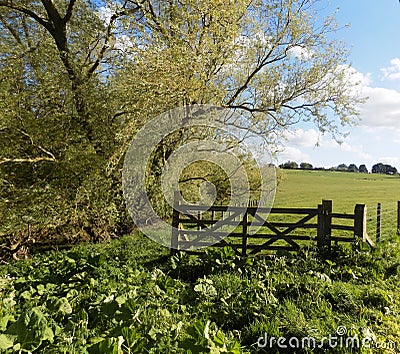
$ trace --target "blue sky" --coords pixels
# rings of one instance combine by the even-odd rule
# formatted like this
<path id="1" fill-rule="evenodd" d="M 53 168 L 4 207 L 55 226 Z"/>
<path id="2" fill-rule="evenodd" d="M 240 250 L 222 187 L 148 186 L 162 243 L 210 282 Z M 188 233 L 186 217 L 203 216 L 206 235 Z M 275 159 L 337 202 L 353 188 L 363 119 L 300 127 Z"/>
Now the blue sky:
<path id="1" fill-rule="evenodd" d="M 358 165 L 365 163 L 369 169 L 377 162 L 389 163 L 400 170 L 400 6 L 399 0 L 322 0 L 320 4 L 326 5 L 326 13 L 332 13 L 338 8 L 337 21 L 341 26 L 351 25 L 336 32 L 335 37 L 346 42 L 351 50 L 349 62 L 357 72 L 357 76 L 362 82 L 362 91 L 364 95 L 369 97 L 367 103 L 360 107 L 361 113 L 359 126 L 344 129 L 350 133 L 340 146 L 328 135 L 320 136 L 315 127 L 303 124 L 294 127 L 292 132 L 287 135 L 288 139 L 284 150 L 278 156 L 278 163 L 293 160 L 299 163 L 303 161 L 309 162 L 316 166 L 332 167 L 342 163 L 354 163 Z M 315 146 L 318 141 L 320 146 Z"/>

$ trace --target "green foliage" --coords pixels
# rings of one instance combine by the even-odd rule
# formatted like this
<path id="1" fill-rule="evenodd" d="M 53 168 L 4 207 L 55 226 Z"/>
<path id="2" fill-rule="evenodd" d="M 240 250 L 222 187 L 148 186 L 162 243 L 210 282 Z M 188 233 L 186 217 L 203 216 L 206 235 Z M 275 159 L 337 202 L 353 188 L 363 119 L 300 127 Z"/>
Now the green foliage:
<path id="1" fill-rule="evenodd" d="M 346 326 L 349 332 L 360 337 L 375 336 L 375 341 L 399 340 L 400 323 L 397 314 L 400 302 L 398 291 L 399 274 L 392 270 L 399 264 L 398 239 L 385 244 L 374 253 L 342 249 L 333 260 L 323 260 L 306 248 L 296 255 L 289 254 L 267 258 L 240 258 L 229 248 L 210 251 L 198 256 L 179 253 L 173 257 L 165 257 L 169 251 L 138 235 L 101 244 L 81 246 L 69 251 L 44 254 L 28 260 L 0 266 L 0 349 L 6 353 L 32 351 L 54 353 L 240 353 L 263 351 L 255 343 L 260 336 L 313 336 L 318 340 L 330 334 L 335 335 L 338 325 Z M 350 349 L 325 347 L 332 352 L 351 353 Z M 356 278 L 349 274 L 349 268 L 356 274 Z M 364 347 L 362 353 L 373 353 Z M 270 352 L 278 352 L 276 345 Z"/>
<path id="2" fill-rule="evenodd" d="M 52 344 L 54 337 L 53 329 L 49 325 L 47 319 L 39 307 L 34 307 L 26 313 L 21 314 L 18 320 L 11 325 L 6 332 L 15 344 L 14 343 L 13 350 L 20 350 L 29 352 L 37 349 L 41 346 L 43 342 L 48 341 Z"/>

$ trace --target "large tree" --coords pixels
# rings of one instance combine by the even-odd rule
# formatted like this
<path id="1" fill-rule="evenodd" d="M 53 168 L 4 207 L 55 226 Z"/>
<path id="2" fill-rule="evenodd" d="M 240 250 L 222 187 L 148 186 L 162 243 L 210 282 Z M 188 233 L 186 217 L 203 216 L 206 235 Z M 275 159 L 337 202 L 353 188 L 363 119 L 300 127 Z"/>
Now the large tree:
<path id="1" fill-rule="evenodd" d="M 342 124 L 351 123 L 357 115 L 356 105 L 362 101 L 357 95 L 347 60 L 347 51 L 342 43 L 331 39 L 337 28 L 333 17 L 321 18 L 317 11 L 319 2 L 310 0 L 238 0 L 234 1 L 206 0 L 157 1 L 153 0 L 124 1 L 56 0 L 18 1 L 0 0 L 0 90 L 2 109 L 0 132 L 1 210 L 5 222 L 1 232 L 14 234 L 28 224 L 36 225 L 38 230 L 70 224 L 73 228 L 93 238 L 112 232 L 122 232 L 117 227 L 125 224 L 120 188 L 121 161 L 130 140 L 143 123 L 157 114 L 173 107 L 197 103 L 210 103 L 235 110 L 249 119 L 248 129 L 267 138 L 273 147 L 284 130 L 301 120 L 312 121 L 323 132 L 327 131 L 338 136 Z M 157 185 L 162 165 L 176 146 L 190 136 L 178 131 L 158 146 L 152 160 L 153 182 Z"/>

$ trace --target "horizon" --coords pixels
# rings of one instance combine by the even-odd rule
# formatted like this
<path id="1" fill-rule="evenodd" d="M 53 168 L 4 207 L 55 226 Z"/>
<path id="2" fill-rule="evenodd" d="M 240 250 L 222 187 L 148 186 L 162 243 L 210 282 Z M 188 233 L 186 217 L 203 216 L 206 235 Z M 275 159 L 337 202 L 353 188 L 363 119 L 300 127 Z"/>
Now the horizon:
<path id="1" fill-rule="evenodd" d="M 298 169 L 303 169 L 299 166 L 303 163 L 308 163 L 312 165 L 312 169 L 308 169 L 310 170 L 315 169 L 323 169 L 328 170 L 333 168 L 335 169 L 339 167 L 339 166 L 343 164 L 347 166 L 348 167 L 353 164 L 354 164 L 359 170 L 360 166 L 365 165 L 368 171 L 370 174 L 374 166 L 379 164 L 388 165 L 397 169 L 396 170 L 400 171 L 400 169 L 396 166 L 390 164 L 386 164 L 382 162 L 377 161 L 379 162 L 374 163 L 370 166 L 364 163 L 359 164 L 353 163 L 355 162 L 349 163 L 344 163 L 344 162 L 333 165 L 325 166 L 315 165 L 307 161 L 302 161 L 300 162 L 292 160 L 288 160 L 283 162 L 277 163 L 273 163 L 276 168 L 280 168 L 280 166 L 286 163 L 290 163 L 295 162 L 298 166 L 297 170 Z M 343 172 L 353 172 L 351 171 L 340 171 Z"/>

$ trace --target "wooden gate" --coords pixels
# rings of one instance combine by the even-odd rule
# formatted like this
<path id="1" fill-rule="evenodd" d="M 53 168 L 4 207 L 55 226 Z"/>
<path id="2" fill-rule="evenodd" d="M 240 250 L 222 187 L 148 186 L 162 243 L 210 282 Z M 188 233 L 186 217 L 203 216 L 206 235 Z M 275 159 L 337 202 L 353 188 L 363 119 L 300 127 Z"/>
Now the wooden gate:
<path id="1" fill-rule="evenodd" d="M 182 250 L 190 252 L 205 247 L 220 247 L 231 246 L 238 255 L 252 255 L 265 250 L 280 250 L 295 251 L 299 249 L 302 243 L 309 241 L 315 241 L 319 251 L 329 251 L 333 242 L 354 242 L 356 238 L 360 237 L 372 247 L 375 246 L 366 233 L 366 209 L 364 205 L 358 203 L 354 210 L 354 214 L 332 213 L 332 201 L 325 200 L 315 208 L 269 208 L 253 206 L 205 206 L 181 203 L 181 197 L 178 191 L 175 195 L 172 225 L 173 227 L 171 245 L 172 253 Z M 332 234 L 332 230 L 337 230 L 342 234 Z M 342 223 L 335 222 L 340 219 Z"/>

